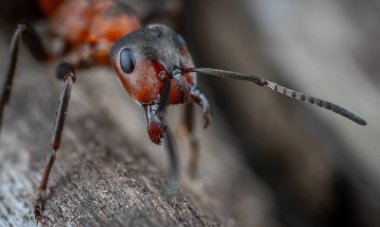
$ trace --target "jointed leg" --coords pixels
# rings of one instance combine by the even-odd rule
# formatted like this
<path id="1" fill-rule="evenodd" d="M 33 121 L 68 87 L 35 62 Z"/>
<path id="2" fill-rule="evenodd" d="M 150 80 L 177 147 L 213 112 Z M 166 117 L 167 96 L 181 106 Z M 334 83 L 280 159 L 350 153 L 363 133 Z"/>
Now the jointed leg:
<path id="1" fill-rule="evenodd" d="M 188 161 L 187 170 L 191 178 L 195 178 L 197 174 L 198 166 L 199 152 L 199 148 L 198 141 L 195 135 L 194 128 L 194 108 L 192 102 L 185 107 L 183 126 L 184 131 L 188 136 L 190 144 L 190 153 Z M 209 102 L 203 93 L 199 90 L 197 86 L 193 85 L 191 88 L 191 97 L 193 101 L 197 104 L 202 107 L 204 114 L 203 113 L 204 125 L 205 129 L 211 123 L 212 119 L 212 110 L 211 106 Z"/>
<path id="2" fill-rule="evenodd" d="M 4 109 L 9 100 L 15 72 L 18 54 L 19 40 L 21 36 L 24 42 L 31 51 L 34 56 L 39 60 L 47 60 L 47 54 L 42 45 L 41 39 L 37 34 L 32 27 L 26 24 L 19 24 L 16 30 L 13 35 L 10 48 L 11 51 L 10 56 L 10 61 L 7 69 L 5 83 L 4 82 L 2 93 L 0 99 L 0 128 L 1 130 Z"/>
<path id="3" fill-rule="evenodd" d="M 53 132 L 51 140 L 51 151 L 50 158 L 46 167 L 44 171 L 43 177 L 39 187 L 38 195 L 34 209 L 35 215 L 35 219 L 39 222 L 42 218 L 42 212 L 44 208 L 45 196 L 49 177 L 51 169 L 54 163 L 58 149 L 59 149 L 63 132 L 65 120 L 67 113 L 70 98 L 71 90 L 72 86 L 75 81 L 76 77 L 73 69 L 70 64 L 65 63 L 61 63 L 58 68 L 57 72 L 57 76 L 65 81 L 65 85 L 59 100 L 59 103 L 56 115 Z"/>
<path id="4" fill-rule="evenodd" d="M 194 103 L 190 103 L 185 106 L 185 108 L 183 122 L 183 131 L 188 137 L 190 145 L 190 152 L 188 161 L 187 166 L 187 170 L 191 178 L 195 178 L 197 174 L 198 166 L 199 152 L 199 148 L 198 141 L 195 135 L 194 126 Z"/>
<path id="5" fill-rule="evenodd" d="M 179 174 L 180 176 L 179 169 L 179 162 L 176 149 L 175 146 L 175 141 L 172 133 L 170 129 L 170 128 L 167 127 L 166 130 L 166 140 L 167 148 L 169 156 L 170 166 L 171 166 L 169 180 L 170 180 L 169 183 L 172 188 L 176 188 L 178 184 Z"/>
<path id="6" fill-rule="evenodd" d="M 208 100 L 205 96 L 199 89 L 197 86 L 193 85 L 191 88 L 191 96 L 192 100 L 200 106 L 202 107 L 204 114 L 203 113 L 204 124 L 204 128 L 208 128 L 206 127 L 211 123 L 213 115 L 212 110 L 212 108 Z"/>

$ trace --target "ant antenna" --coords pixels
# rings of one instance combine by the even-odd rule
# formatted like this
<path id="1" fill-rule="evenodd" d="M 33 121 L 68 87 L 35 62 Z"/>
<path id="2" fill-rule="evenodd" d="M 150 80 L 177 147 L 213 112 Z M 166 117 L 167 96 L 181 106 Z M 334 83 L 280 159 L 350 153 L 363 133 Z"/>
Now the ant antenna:
<path id="1" fill-rule="evenodd" d="M 279 85 L 273 82 L 260 77 L 248 74 L 240 73 L 229 71 L 207 68 L 186 68 L 182 70 L 185 72 L 194 72 L 213 76 L 233 79 L 238 80 L 250 81 L 260 86 L 265 86 L 271 89 L 289 97 L 295 99 L 322 107 L 326 109 L 334 112 L 343 116 L 360 125 L 364 126 L 367 124 L 365 120 L 357 115 L 344 108 L 330 102 L 311 96 L 295 91 Z"/>

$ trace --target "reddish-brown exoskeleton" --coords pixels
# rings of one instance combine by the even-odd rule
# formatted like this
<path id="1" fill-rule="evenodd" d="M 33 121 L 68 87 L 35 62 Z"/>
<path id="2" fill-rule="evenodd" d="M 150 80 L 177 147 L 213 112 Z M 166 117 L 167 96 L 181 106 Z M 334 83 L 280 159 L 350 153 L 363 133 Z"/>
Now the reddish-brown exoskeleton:
<path id="1" fill-rule="evenodd" d="M 45 169 L 35 206 L 35 217 L 37 221 L 41 220 L 49 174 L 55 160 L 56 154 L 60 146 L 72 86 L 76 79 L 74 68 L 96 64 L 111 65 L 117 74 L 123 86 L 132 98 L 141 104 L 145 112 L 147 121 L 147 131 L 153 143 L 160 144 L 163 137 L 167 134 L 168 152 L 171 162 L 171 180 L 175 183 L 179 175 L 178 164 L 172 136 L 165 122 L 164 114 L 167 104 L 190 104 L 194 102 L 202 107 L 205 129 L 212 120 L 212 112 L 211 107 L 207 99 L 197 87 L 196 73 L 205 74 L 213 76 L 250 81 L 260 86 L 265 86 L 290 97 L 319 106 L 339 114 L 361 125 L 367 125 L 363 119 L 349 111 L 335 104 L 285 88 L 263 78 L 251 75 L 208 68 L 195 68 L 190 54 L 182 37 L 166 26 L 162 25 L 150 25 L 143 27 L 130 7 L 123 3 L 112 0 L 39 0 L 41 8 L 49 19 L 50 35 L 64 47 L 59 49 L 55 48 L 45 49 L 39 36 L 30 25 L 20 24 L 14 33 L 11 45 L 10 61 L 0 102 L 0 124 L 2 119 L 4 108 L 9 99 L 17 60 L 18 44 L 20 36 L 37 59 L 44 60 L 55 59 L 64 55 L 69 56 L 70 63 L 60 63 L 57 72 L 58 77 L 66 82 L 59 101 L 51 143 L 52 147 L 49 161 Z M 190 159 L 188 165 L 190 174 L 195 175 L 198 152 L 197 142 L 192 130 L 192 105 L 187 105 L 185 113 L 185 124 L 189 133 L 192 146 Z"/>

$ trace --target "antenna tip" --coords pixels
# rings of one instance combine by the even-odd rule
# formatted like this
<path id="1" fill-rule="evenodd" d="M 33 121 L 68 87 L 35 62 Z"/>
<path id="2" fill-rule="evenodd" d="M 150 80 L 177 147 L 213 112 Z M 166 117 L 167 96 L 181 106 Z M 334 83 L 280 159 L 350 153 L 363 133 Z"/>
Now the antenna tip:
<path id="1" fill-rule="evenodd" d="M 352 119 L 354 122 L 362 126 L 366 126 L 367 124 L 367 122 L 363 119 L 359 117 Z"/>

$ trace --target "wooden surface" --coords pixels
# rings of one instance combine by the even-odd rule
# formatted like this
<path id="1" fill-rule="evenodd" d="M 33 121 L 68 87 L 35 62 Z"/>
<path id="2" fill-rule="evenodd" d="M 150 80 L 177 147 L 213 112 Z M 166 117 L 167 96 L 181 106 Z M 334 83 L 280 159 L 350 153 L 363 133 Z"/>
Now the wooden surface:
<path id="1" fill-rule="evenodd" d="M 228 226 L 276 226 L 270 194 L 244 163 L 238 153 L 231 135 L 223 130 L 223 120 L 217 115 L 214 123 L 207 132 L 200 131 L 201 145 L 200 178 L 195 181 L 188 180 L 184 173 L 180 191 L 174 194 L 167 187 L 166 177 L 167 173 L 166 154 L 162 146 L 153 145 L 148 138 L 143 111 L 131 100 L 118 83 L 116 75 L 108 68 L 96 67 L 90 69 L 77 71 L 78 79 L 74 86 L 61 148 L 51 175 L 45 212 L 46 217 L 42 226 L 209 226 L 217 225 Z M 63 84 L 54 77 L 55 63 L 46 65 L 34 61 L 22 45 L 14 88 L 10 103 L 6 110 L 4 127 L 1 133 L 0 148 L 0 226 L 36 226 L 33 217 L 32 209 L 39 181 L 48 158 L 50 133 L 52 129 L 55 110 Z M 0 34 L 0 49 L 7 50 L 10 37 L 10 29 Z M 171 124 L 176 129 L 180 108 L 170 108 Z M 184 165 L 187 148 L 186 140 L 182 137 L 179 141 L 179 149 Z M 7 60 L 6 52 L 2 50 L 0 57 L 1 74 L 3 75 Z M 197 123 L 201 124 L 201 117 Z"/>

